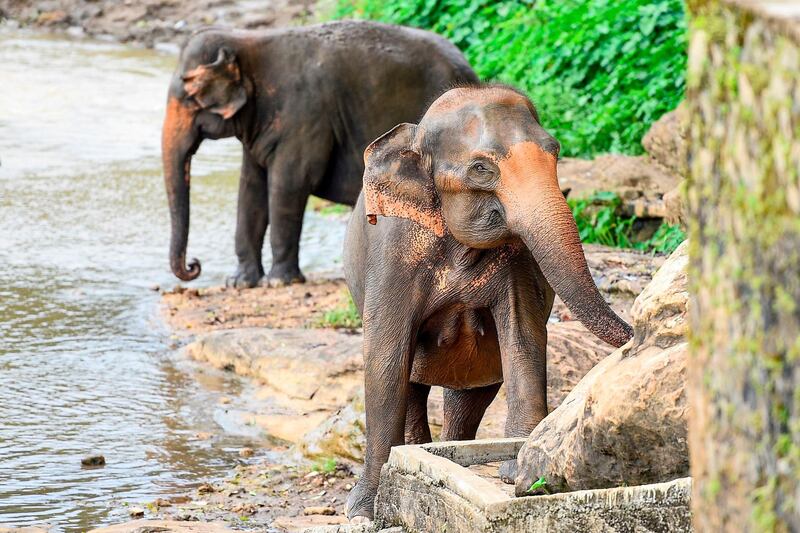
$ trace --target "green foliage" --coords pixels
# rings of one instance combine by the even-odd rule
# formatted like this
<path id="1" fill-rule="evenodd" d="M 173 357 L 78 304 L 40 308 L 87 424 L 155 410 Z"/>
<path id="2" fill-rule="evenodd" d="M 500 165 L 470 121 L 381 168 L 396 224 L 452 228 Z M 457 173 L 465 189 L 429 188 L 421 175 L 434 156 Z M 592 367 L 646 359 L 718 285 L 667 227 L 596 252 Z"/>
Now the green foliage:
<path id="1" fill-rule="evenodd" d="M 328 201 L 314 196 L 310 196 L 307 205 L 306 209 L 311 210 L 325 216 L 332 216 L 339 217 L 347 215 L 352 211 L 352 208 L 346 205 Z"/>
<path id="2" fill-rule="evenodd" d="M 337 467 L 337 463 L 336 459 L 332 458 L 325 458 L 315 463 L 312 467 L 312 471 L 316 471 L 325 474 L 331 474 L 335 472 Z"/>
<path id="3" fill-rule="evenodd" d="M 562 155 L 588 157 L 602 152 L 642 153 L 640 140 L 651 124 L 666 112 L 675 108 L 683 97 L 686 65 L 686 22 L 682 0 L 348 0 L 337 0 L 333 18 L 366 18 L 429 29 L 446 37 L 461 49 L 482 79 L 509 83 L 526 91 L 538 107 L 543 124 L 562 144 Z"/>
<path id="4" fill-rule="evenodd" d="M 612 192 L 599 192 L 587 198 L 577 200 L 568 198 L 568 203 L 575 218 L 582 242 L 625 248 L 631 248 L 646 251 L 668 254 L 675 250 L 679 244 L 685 240 L 686 236 L 679 226 L 674 226 L 662 223 L 653 236 L 645 241 L 635 241 L 634 236 L 634 224 L 636 220 L 636 216 L 625 216 L 619 214 L 622 202 L 618 195 Z"/>
<path id="5" fill-rule="evenodd" d="M 341 306 L 324 313 L 316 327 L 344 329 L 355 329 L 362 326 L 361 318 L 349 292 L 348 292 Z"/>
<path id="6" fill-rule="evenodd" d="M 528 489 L 527 492 L 529 494 L 543 494 L 541 493 L 549 494 L 550 492 L 547 487 L 547 480 L 543 477 L 539 477 L 538 480 L 534 481 Z"/>

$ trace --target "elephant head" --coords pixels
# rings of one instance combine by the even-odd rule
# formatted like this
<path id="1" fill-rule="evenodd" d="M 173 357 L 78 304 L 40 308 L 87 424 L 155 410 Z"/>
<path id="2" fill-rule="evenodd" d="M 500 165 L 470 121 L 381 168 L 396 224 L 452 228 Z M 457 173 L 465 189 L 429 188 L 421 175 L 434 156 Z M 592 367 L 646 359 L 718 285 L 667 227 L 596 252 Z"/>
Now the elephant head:
<path id="1" fill-rule="evenodd" d="M 452 89 L 435 101 L 418 124 L 401 124 L 372 143 L 365 152 L 364 196 L 366 214 L 370 223 L 375 225 L 378 215 L 410 218 L 441 237 L 448 231 L 458 242 L 472 248 L 491 248 L 518 239 L 528 248 L 548 282 L 576 317 L 599 338 L 618 347 L 632 338 L 632 328 L 612 311 L 599 292 L 588 269 L 576 224 L 557 181 L 557 158 L 560 146 L 542 127 L 536 110 L 528 98 L 512 88 L 495 85 Z"/>
<path id="2" fill-rule="evenodd" d="M 171 217 L 171 231 L 170 262 L 173 273 L 182 280 L 189 281 L 198 277 L 201 271 L 200 263 L 195 259 L 186 265 L 186 249 L 188 240 L 190 203 L 190 173 L 191 159 L 204 138 L 216 139 L 233 136 L 236 130 L 235 123 L 236 115 L 248 101 L 252 85 L 242 74 L 235 46 L 214 31 L 207 31 L 194 35 L 183 49 L 178 67 L 172 79 L 169 90 L 166 114 L 162 131 L 162 156 L 165 182 Z"/>

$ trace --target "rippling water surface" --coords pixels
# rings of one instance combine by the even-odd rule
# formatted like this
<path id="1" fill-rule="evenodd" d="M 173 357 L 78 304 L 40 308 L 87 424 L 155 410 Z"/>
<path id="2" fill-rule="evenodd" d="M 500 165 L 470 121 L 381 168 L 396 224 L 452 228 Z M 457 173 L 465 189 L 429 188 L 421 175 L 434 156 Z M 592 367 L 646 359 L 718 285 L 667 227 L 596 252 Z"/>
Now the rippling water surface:
<path id="1" fill-rule="evenodd" d="M 233 378 L 206 373 L 197 381 L 198 369 L 167 348 L 169 339 L 158 317 L 158 295 L 151 286 L 171 287 L 177 283 L 168 270 L 168 214 L 160 168 L 159 143 L 166 89 L 176 56 L 100 42 L 42 37 L 0 27 L 0 370 L 0 524 L 17 526 L 47 523 L 62 531 L 78 531 L 124 518 L 122 502 L 140 502 L 182 491 L 204 477 L 221 475 L 235 463 L 235 449 L 249 437 L 229 434 L 209 441 L 196 438 L 198 431 L 220 432 L 215 398 L 221 393 L 236 394 L 241 385 Z M 234 140 L 204 143 L 193 163 L 192 214 L 189 254 L 203 260 L 202 284 L 220 284 L 234 268 L 233 230 L 240 149 Z M 332 268 L 339 259 L 343 226 L 307 214 L 300 264 L 307 271 Z M 100 469 L 81 469 L 80 457 L 94 451 L 105 454 L 108 465 Z"/>

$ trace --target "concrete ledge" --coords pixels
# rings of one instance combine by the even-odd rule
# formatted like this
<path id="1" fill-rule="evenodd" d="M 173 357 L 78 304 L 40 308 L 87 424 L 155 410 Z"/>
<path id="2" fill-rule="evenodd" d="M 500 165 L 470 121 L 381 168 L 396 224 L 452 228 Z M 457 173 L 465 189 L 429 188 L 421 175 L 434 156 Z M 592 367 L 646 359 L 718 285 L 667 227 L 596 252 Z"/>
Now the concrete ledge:
<path id="1" fill-rule="evenodd" d="M 376 528 L 400 527 L 409 532 L 445 531 L 452 532 L 561 532 L 678 532 L 691 531 L 690 497 L 692 480 L 687 478 L 651 485 L 582 491 L 561 494 L 515 498 L 496 480 L 481 477 L 466 466 L 506 460 L 515 457 L 523 439 L 495 439 L 483 441 L 451 442 L 393 448 L 389 460 L 382 470 L 380 487 L 376 503 Z"/>

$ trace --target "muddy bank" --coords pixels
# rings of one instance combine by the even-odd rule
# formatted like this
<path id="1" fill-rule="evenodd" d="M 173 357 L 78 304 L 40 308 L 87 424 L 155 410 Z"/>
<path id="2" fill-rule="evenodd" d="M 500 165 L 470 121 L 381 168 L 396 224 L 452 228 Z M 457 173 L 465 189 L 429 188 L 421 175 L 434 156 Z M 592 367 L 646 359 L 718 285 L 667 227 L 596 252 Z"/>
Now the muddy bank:
<path id="1" fill-rule="evenodd" d="M 243 28 L 259 28 L 278 27 L 315 21 L 316 0 L 271 0 L 267 2 L 248 0 L 139 0 L 135 1 L 103 0 L 0 0 L 0 19 L 7 18 L 22 26 L 43 29 L 47 31 L 65 31 L 73 35 L 84 35 L 99 38 L 109 38 L 122 42 L 151 47 L 161 44 L 179 44 L 196 29 L 208 25 Z"/>
<path id="2" fill-rule="evenodd" d="M 317 279 L 305 284 L 279 288 L 232 289 L 228 288 L 180 289 L 162 295 L 162 309 L 166 321 L 185 345 L 186 356 L 210 366 L 240 375 L 258 384 L 254 411 L 238 413 L 243 423 L 257 427 L 272 445 L 269 450 L 256 451 L 269 457 L 256 463 L 240 466 L 229 480 L 202 486 L 187 503 L 149 509 L 147 515 L 181 519 L 222 520 L 245 527 L 269 527 L 279 531 L 298 531 L 309 524 L 334 524 L 343 522 L 343 501 L 359 470 L 364 450 L 363 378 L 360 329 L 334 329 L 323 319 L 331 313 L 341 313 L 350 303 L 343 279 Z M 549 324 L 548 357 L 548 401 L 554 409 L 588 371 L 613 349 L 595 338 L 557 301 Z M 664 259 L 639 252 L 586 245 L 587 260 L 600 290 L 618 313 L 627 318 L 634 298 L 642 291 Z M 478 437 L 502 436 L 506 412 L 505 397 L 502 391 L 487 412 Z M 434 436 L 440 431 L 442 420 L 442 389 L 433 390 L 429 404 L 429 416 Z M 305 516 L 306 506 L 330 506 L 335 514 Z M 329 472 L 324 475 L 308 474 L 315 465 Z"/>
<path id="3" fill-rule="evenodd" d="M 163 293 L 162 302 L 162 313 L 168 325 L 180 336 L 192 335 L 223 329 L 246 328 L 305 328 L 322 326 L 328 313 L 346 309 L 350 297 L 343 279 L 311 279 L 308 283 L 276 288 L 257 287 L 250 289 L 239 289 L 224 287 L 216 287 L 197 289 L 186 289 L 182 287 Z"/>
<path id="4" fill-rule="evenodd" d="M 237 529 L 256 529 L 260 531 L 300 531 L 307 527 L 345 523 L 344 506 L 348 492 L 355 482 L 353 472 L 348 466 L 331 461 L 299 466 L 287 463 L 290 457 L 279 457 L 237 467 L 231 476 L 221 481 L 203 484 L 190 495 L 185 502 L 173 503 L 156 500 L 144 509 L 146 516 L 185 521 L 221 521 Z"/>

